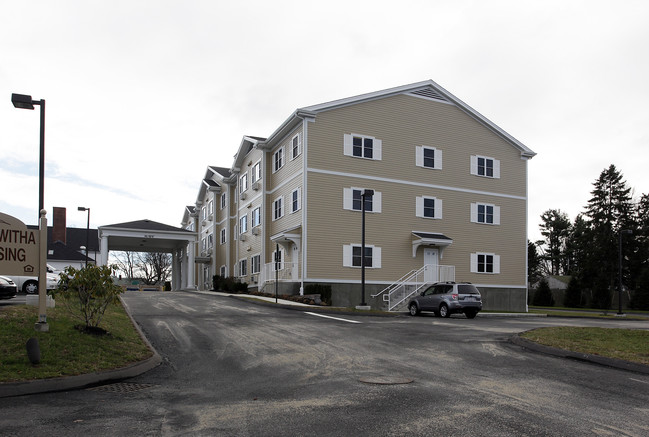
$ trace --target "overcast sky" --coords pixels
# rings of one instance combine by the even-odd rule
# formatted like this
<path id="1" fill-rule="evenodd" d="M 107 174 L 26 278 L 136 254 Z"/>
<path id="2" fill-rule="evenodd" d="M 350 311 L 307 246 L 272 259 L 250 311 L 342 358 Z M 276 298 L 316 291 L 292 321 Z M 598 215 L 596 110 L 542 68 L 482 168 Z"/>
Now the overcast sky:
<path id="1" fill-rule="evenodd" d="M 539 216 L 547 209 L 561 209 L 573 219 L 586 205 L 594 182 L 603 169 L 614 163 L 638 196 L 649 191 L 646 150 L 649 139 L 649 1 L 438 1 L 331 1 L 315 3 L 300 1 L 95 1 L 89 0 L 45 1 L 0 0 L 0 211 L 15 216 L 28 224 L 37 223 L 39 111 L 17 110 L 11 104 L 11 93 L 31 94 L 34 99 L 46 99 L 46 161 L 45 204 L 50 222 L 54 205 L 67 208 L 67 226 L 86 227 L 86 213 L 76 211 L 78 206 L 91 207 L 91 228 L 146 218 L 179 227 L 185 205 L 194 204 L 207 165 L 230 167 L 243 135 L 268 136 L 297 108 L 425 80 L 432 79 L 539 154 L 529 162 L 529 235 L 538 239 Z"/>

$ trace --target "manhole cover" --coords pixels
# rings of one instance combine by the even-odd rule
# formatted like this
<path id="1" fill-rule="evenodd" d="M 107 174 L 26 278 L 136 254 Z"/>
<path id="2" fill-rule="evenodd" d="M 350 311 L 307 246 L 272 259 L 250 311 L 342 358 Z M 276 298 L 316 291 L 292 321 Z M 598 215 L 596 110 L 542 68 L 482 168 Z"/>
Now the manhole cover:
<path id="1" fill-rule="evenodd" d="M 359 379 L 360 382 L 368 384 L 388 385 L 407 384 L 414 382 L 414 380 L 410 378 L 401 377 L 395 376 L 371 376 L 365 377 Z"/>
<path id="2" fill-rule="evenodd" d="M 86 390 L 93 391 L 105 392 L 114 393 L 127 393 L 134 392 L 150 388 L 154 386 L 154 384 L 136 383 L 115 383 L 89 388 Z"/>

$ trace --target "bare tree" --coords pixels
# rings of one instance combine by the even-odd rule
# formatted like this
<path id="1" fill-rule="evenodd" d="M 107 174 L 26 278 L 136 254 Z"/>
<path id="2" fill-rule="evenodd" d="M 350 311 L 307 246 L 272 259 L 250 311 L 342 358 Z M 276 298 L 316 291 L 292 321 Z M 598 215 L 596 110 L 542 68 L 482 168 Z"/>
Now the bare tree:
<path id="1" fill-rule="evenodd" d="M 168 280 L 171 275 L 171 255 L 167 253 L 147 252 L 132 252 L 127 251 L 123 252 L 113 252 L 112 254 L 118 269 L 129 279 L 138 279 L 148 285 L 160 284 Z"/>
<path id="2" fill-rule="evenodd" d="M 126 278 L 136 278 L 137 265 L 136 254 L 137 253 L 125 251 L 123 252 L 111 252 L 111 254 L 114 259 L 114 264 L 117 265 L 117 270 L 123 272 Z"/>

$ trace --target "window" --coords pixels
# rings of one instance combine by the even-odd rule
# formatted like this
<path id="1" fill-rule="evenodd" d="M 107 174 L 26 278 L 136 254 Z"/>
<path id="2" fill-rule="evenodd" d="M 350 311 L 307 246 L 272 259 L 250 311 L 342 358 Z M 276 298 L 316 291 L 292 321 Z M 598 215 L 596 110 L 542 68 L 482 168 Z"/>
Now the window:
<path id="1" fill-rule="evenodd" d="M 207 219 L 207 210 L 205 206 L 204 205 L 201 209 L 202 215 L 202 219 L 205 220 Z"/>
<path id="2" fill-rule="evenodd" d="M 224 278 L 227 277 L 227 266 L 223 265 L 220 268 L 220 276 Z"/>
<path id="3" fill-rule="evenodd" d="M 343 245 L 343 266 L 348 267 L 361 267 L 361 261 L 362 245 Z M 365 268 L 381 268 L 381 248 L 371 245 L 365 245 Z"/>
<path id="4" fill-rule="evenodd" d="M 294 190 L 293 190 L 291 194 L 291 213 L 295 213 L 301 209 L 301 190 L 302 189 L 298 188 Z"/>
<path id="5" fill-rule="evenodd" d="M 241 234 L 247 232 L 248 228 L 248 217 L 246 213 L 245 215 L 241 216 L 239 222 L 239 229 Z"/>
<path id="6" fill-rule="evenodd" d="M 273 203 L 273 220 L 276 220 L 282 217 L 283 217 L 283 197 L 278 197 Z"/>
<path id="7" fill-rule="evenodd" d="M 274 153 L 273 158 L 273 173 L 277 172 L 283 165 L 285 163 L 283 162 L 284 156 L 284 147 L 281 147 Z"/>
<path id="8" fill-rule="evenodd" d="M 213 201 L 211 200 L 209 201 L 208 202 L 208 214 L 211 215 L 213 214 L 214 210 L 213 205 Z"/>
<path id="9" fill-rule="evenodd" d="M 261 171 L 260 162 L 258 162 L 252 167 L 251 176 L 251 182 L 254 183 L 261 179 Z"/>
<path id="10" fill-rule="evenodd" d="M 201 241 L 201 250 L 205 251 L 207 246 L 207 244 L 206 237 L 203 237 Z"/>
<path id="11" fill-rule="evenodd" d="M 378 160 L 382 160 L 382 141 L 373 137 L 353 134 L 344 134 L 344 155 L 368 159 Z"/>
<path id="12" fill-rule="evenodd" d="M 210 233 L 207 238 L 208 238 L 208 248 L 212 248 L 214 244 L 214 240 L 213 235 L 214 234 Z"/>
<path id="13" fill-rule="evenodd" d="M 500 207 L 495 205 L 490 204 L 476 203 L 471 203 L 471 222 L 484 224 L 499 225 L 500 223 Z"/>
<path id="14" fill-rule="evenodd" d="M 283 256 L 283 252 L 281 248 L 278 252 L 277 250 L 272 252 L 273 266 L 273 271 L 282 270 L 283 268 L 282 262 Z"/>
<path id="15" fill-rule="evenodd" d="M 418 217 L 436 219 L 442 219 L 442 207 L 443 203 L 442 200 L 435 197 L 420 196 L 416 198 L 416 216 Z"/>
<path id="16" fill-rule="evenodd" d="M 242 277 L 247 275 L 247 259 L 241 259 L 239 262 L 239 276 Z"/>
<path id="17" fill-rule="evenodd" d="M 471 174 L 485 177 L 490 178 L 500 178 L 500 161 L 493 158 L 481 156 L 473 155 L 471 157 Z"/>
<path id="18" fill-rule="evenodd" d="M 261 224 L 260 219 L 261 215 L 260 214 L 260 207 L 256 207 L 252 212 L 252 227 L 255 227 L 260 225 Z"/>
<path id="19" fill-rule="evenodd" d="M 221 195 L 220 208 L 223 209 L 226 207 L 226 193 L 222 193 Z"/>
<path id="20" fill-rule="evenodd" d="M 221 244 L 225 244 L 226 242 L 226 230 L 224 227 L 220 232 L 220 242 Z"/>
<path id="21" fill-rule="evenodd" d="M 442 151 L 438 149 L 433 147 L 421 146 L 416 146 L 416 166 L 434 169 L 442 169 Z"/>
<path id="22" fill-rule="evenodd" d="M 343 189 L 343 208 L 347 210 L 362 211 L 362 194 L 365 188 L 358 188 L 352 187 Z M 373 196 L 367 196 L 365 200 L 365 208 L 366 212 L 380 213 L 382 205 L 382 193 L 375 190 Z"/>
<path id="23" fill-rule="evenodd" d="M 242 193 L 248 189 L 248 178 L 247 173 L 244 173 L 240 178 L 239 189 L 239 193 Z"/>
<path id="24" fill-rule="evenodd" d="M 496 274 L 500 273 L 500 256 L 495 254 L 489 253 L 471 253 L 471 272 L 475 273 Z"/>
<path id="25" fill-rule="evenodd" d="M 301 151 L 301 146 L 300 135 L 298 134 L 292 138 L 291 143 L 291 160 L 292 160 L 299 156 Z"/>
<path id="26" fill-rule="evenodd" d="M 255 274 L 260 273 L 261 269 L 260 259 L 260 255 L 256 255 L 251 257 L 251 274 Z"/>

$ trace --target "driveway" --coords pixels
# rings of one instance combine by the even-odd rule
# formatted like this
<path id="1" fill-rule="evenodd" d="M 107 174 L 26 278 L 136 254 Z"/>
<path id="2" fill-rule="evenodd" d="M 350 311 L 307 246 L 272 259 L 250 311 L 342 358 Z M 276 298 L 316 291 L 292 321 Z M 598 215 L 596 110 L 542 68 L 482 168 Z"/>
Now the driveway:
<path id="1" fill-rule="evenodd" d="M 163 359 L 163 364 L 153 370 L 123 383 L 84 390 L 0 399 L 2 435 L 256 435 L 451 435 L 648 435 L 649 376 L 530 352 L 507 341 L 514 333 L 542 326 L 566 325 L 627 327 L 649 329 L 649 323 L 624 320 L 530 318 L 520 319 L 484 318 L 385 317 L 314 314 L 307 309 L 288 310 L 228 297 L 190 293 L 130 292 L 123 297 L 130 311 Z"/>

